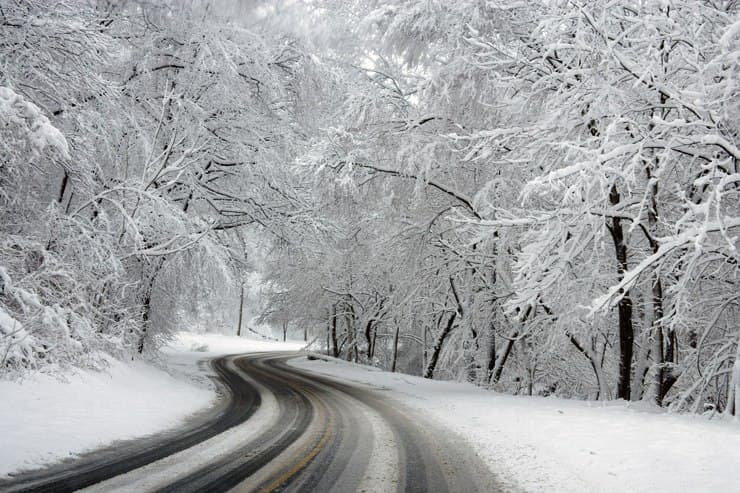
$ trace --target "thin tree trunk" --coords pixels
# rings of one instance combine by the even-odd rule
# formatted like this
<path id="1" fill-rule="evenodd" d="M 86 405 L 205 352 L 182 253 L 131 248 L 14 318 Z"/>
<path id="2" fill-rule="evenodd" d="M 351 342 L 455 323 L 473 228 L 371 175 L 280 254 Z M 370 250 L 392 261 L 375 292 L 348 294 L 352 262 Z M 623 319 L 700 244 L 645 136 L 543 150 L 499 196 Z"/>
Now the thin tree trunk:
<path id="1" fill-rule="evenodd" d="M 487 378 L 487 382 L 490 383 L 492 377 L 496 362 L 496 343 L 495 328 L 493 320 L 490 325 L 490 334 L 488 346 L 487 357 L 486 374 Z"/>
<path id="2" fill-rule="evenodd" d="M 515 330 L 512 335 L 508 337 L 503 351 L 496 361 L 492 372 L 492 376 L 489 380 L 489 385 L 494 385 L 500 381 L 504 366 L 510 356 L 515 340 L 519 335 L 519 331 Z M 533 311 L 532 306 L 529 306 L 521 320 L 522 325 L 525 323 Z"/>
<path id="3" fill-rule="evenodd" d="M 242 282 L 240 293 L 240 299 L 239 312 L 237 332 L 237 336 L 241 336 L 242 329 L 243 315 L 244 290 L 244 286 Z"/>
<path id="4" fill-rule="evenodd" d="M 423 376 L 430 379 L 432 378 L 444 343 L 451 331 L 458 316 L 462 319 L 463 312 L 463 308 L 458 295 L 454 280 L 451 276 L 449 280 L 452 293 L 457 305 L 457 309 L 449 318 L 445 327 L 438 335 L 433 346 L 431 355 Z"/>
<path id="5" fill-rule="evenodd" d="M 367 356 L 368 362 L 372 360 L 374 350 L 373 345 L 372 331 L 373 323 L 374 319 L 372 318 L 367 321 L 364 332 L 365 337 L 367 346 Z"/>
<path id="6" fill-rule="evenodd" d="M 63 201 L 66 191 L 68 184 L 69 179 L 69 175 L 65 169 L 63 176 L 58 196 L 57 202 L 61 205 Z"/>
<path id="7" fill-rule="evenodd" d="M 739 332 L 736 348 L 735 360 L 732 369 L 731 377 L 729 382 L 727 406 L 725 412 L 726 415 L 736 416 L 740 416 L 740 334 Z"/>
<path id="8" fill-rule="evenodd" d="M 395 372 L 397 363 L 398 344 L 399 340 L 399 324 L 394 322 L 395 327 L 393 341 L 392 355 L 391 366 L 391 372 Z"/>
<path id="9" fill-rule="evenodd" d="M 152 262 L 153 266 L 150 274 L 145 277 L 144 282 L 143 289 L 140 295 L 142 306 L 142 330 L 140 334 L 136 349 L 139 354 L 143 353 L 145 346 L 145 342 L 149 329 L 151 314 L 151 303 L 153 288 L 158 274 L 164 264 L 164 259 L 158 258 Z"/>
<path id="10" fill-rule="evenodd" d="M 476 356 L 479 350 L 478 331 L 471 327 L 470 334 L 471 338 L 468 345 L 468 359 L 467 364 L 468 368 L 467 377 L 467 381 L 472 382 L 476 382 L 480 367 L 476 360 Z"/>
<path id="11" fill-rule="evenodd" d="M 518 331 L 515 331 L 507 340 L 503 351 L 496 361 L 492 374 L 492 378 L 490 380 L 490 384 L 494 385 L 499 382 L 506 362 L 507 361 L 513 347 L 515 341 L 518 336 Z"/>
<path id="12" fill-rule="evenodd" d="M 427 335 L 428 329 L 426 324 L 422 324 L 422 373 L 426 369 L 428 356 L 427 347 Z"/>
<path id="13" fill-rule="evenodd" d="M 355 318 L 354 306 L 349 302 L 345 302 L 345 320 L 348 346 L 347 349 L 347 361 L 351 361 L 358 362 L 358 351 L 354 324 Z"/>
<path id="14" fill-rule="evenodd" d="M 591 350 L 581 344 L 572 334 L 568 334 L 569 340 L 574 346 L 589 362 L 592 367 L 597 383 L 599 389 L 598 393 L 597 400 L 607 400 L 611 398 L 611 393 L 607 385 L 607 383 L 601 367 L 595 356 Z"/>
<path id="15" fill-rule="evenodd" d="M 329 310 L 329 316 L 327 317 L 326 334 L 326 353 L 328 357 L 330 354 L 330 343 L 331 321 L 331 313 Z"/>
<path id="16" fill-rule="evenodd" d="M 332 356 L 336 358 L 339 356 L 339 351 L 337 339 L 337 304 L 332 305 L 332 310 L 330 318 L 330 325 L 329 323 L 330 331 L 330 336 L 332 352 Z"/>
<path id="17" fill-rule="evenodd" d="M 376 347 L 377 333 L 377 329 L 376 328 L 373 332 L 372 341 L 372 348 L 373 352 L 372 356 L 373 358 L 375 353 Z"/>
<path id="18" fill-rule="evenodd" d="M 453 327 L 458 313 L 455 310 L 450 316 L 445 327 L 438 334 L 432 349 L 430 357 L 424 372 L 424 378 L 432 379 L 442 348 L 446 339 Z"/>
<path id="19" fill-rule="evenodd" d="M 650 370 L 651 365 L 650 360 L 658 345 L 658 341 L 653 341 L 652 335 L 653 333 L 650 323 L 645 323 L 646 329 L 639 334 L 641 338 L 639 348 L 634 365 L 635 369 L 634 373 L 632 393 L 632 398 L 636 400 L 641 399 L 647 399 L 648 395 L 652 395 L 652 399 L 655 400 L 655 396 L 649 393 L 651 383 L 647 380 L 649 375 L 651 375 Z"/>

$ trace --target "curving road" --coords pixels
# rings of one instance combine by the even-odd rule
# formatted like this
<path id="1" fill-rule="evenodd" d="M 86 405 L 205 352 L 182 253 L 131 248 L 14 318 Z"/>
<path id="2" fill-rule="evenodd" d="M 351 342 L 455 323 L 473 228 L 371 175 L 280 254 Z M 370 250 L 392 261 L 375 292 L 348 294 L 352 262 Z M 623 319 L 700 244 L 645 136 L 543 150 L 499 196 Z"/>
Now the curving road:
<path id="1" fill-rule="evenodd" d="M 121 443 L 43 471 L 21 475 L 0 483 L 0 491 L 16 492 L 71 491 L 82 489 L 89 491 L 219 492 L 223 491 L 380 492 L 490 492 L 499 489 L 487 467 L 457 437 L 385 396 L 382 390 L 360 385 L 352 385 L 287 366 L 286 360 L 297 357 L 295 353 L 264 353 L 220 358 L 211 362 L 226 397 L 216 408 L 194 417 L 186 429 L 145 439 Z"/>

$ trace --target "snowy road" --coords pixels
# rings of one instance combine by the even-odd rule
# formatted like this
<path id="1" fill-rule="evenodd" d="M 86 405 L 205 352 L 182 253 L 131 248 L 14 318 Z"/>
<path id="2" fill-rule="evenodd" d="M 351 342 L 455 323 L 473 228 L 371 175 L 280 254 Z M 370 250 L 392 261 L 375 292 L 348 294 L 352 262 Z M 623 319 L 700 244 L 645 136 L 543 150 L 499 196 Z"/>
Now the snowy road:
<path id="1" fill-rule="evenodd" d="M 383 395 L 383 391 L 358 384 L 350 385 L 286 365 L 294 353 L 263 353 L 214 359 L 213 365 L 230 397 L 208 415 L 196 416 L 187 429 L 176 433 L 121 444 L 46 471 L 0 483 L 1 491 L 71 491 L 86 487 L 90 491 L 170 491 L 175 492 L 220 491 L 493 491 L 497 489 L 489 469 L 458 439 L 414 412 Z"/>

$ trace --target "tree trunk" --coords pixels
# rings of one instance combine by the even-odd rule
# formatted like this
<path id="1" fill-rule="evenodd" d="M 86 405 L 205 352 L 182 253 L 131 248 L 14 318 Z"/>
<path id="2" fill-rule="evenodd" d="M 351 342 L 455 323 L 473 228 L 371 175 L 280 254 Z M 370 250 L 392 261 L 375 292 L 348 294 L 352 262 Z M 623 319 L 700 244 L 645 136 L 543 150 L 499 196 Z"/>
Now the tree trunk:
<path id="1" fill-rule="evenodd" d="M 491 378 L 489 382 L 492 386 L 498 383 L 501 377 L 504 366 L 510 354 L 513 347 L 515 341 L 518 336 L 518 331 L 515 331 L 507 340 L 503 351 L 497 360 L 494 367 Z"/>
<path id="2" fill-rule="evenodd" d="M 392 355 L 391 366 L 391 372 L 395 372 L 397 363 L 398 344 L 399 340 L 399 325 L 396 320 L 393 341 Z"/>
<path id="3" fill-rule="evenodd" d="M 487 359 L 486 370 L 487 382 L 490 384 L 493 373 L 495 367 L 496 359 L 496 345 L 495 328 L 493 320 L 490 325 L 490 333 L 487 351 Z"/>
<path id="4" fill-rule="evenodd" d="M 647 328 L 640 333 L 639 351 L 636 356 L 634 364 L 634 372 L 632 392 L 632 399 L 637 400 L 641 400 L 648 399 L 650 395 L 655 401 L 655 395 L 650 386 L 655 382 L 649 382 L 648 377 L 653 374 L 650 372 L 651 366 L 651 359 L 657 351 L 658 341 L 653 340 L 653 334 L 651 322 L 641 324 Z"/>
<path id="5" fill-rule="evenodd" d="M 242 283 L 240 293 L 240 297 L 239 314 L 238 319 L 237 336 L 241 336 L 242 329 L 243 315 L 244 290 L 244 286 Z"/>
<path id="6" fill-rule="evenodd" d="M 428 329 L 426 324 L 422 324 L 422 366 L 421 370 L 423 375 L 424 370 L 426 369 L 428 356 L 427 347 L 427 335 Z"/>
<path id="7" fill-rule="evenodd" d="M 607 400 L 611 398 L 611 394 L 609 389 L 601 366 L 597 360 L 596 357 L 590 349 L 584 346 L 571 334 L 567 334 L 570 341 L 579 352 L 585 357 L 586 357 L 593 369 L 599 391 L 598 392 L 597 400 Z"/>
<path id="8" fill-rule="evenodd" d="M 367 356 L 368 362 L 372 360 L 374 351 L 373 344 L 372 331 L 373 323 L 374 319 L 372 318 L 367 321 L 364 332 L 365 337 L 367 346 Z"/>
<path id="9" fill-rule="evenodd" d="M 477 381 L 479 371 L 480 367 L 477 362 L 476 357 L 479 350 L 478 331 L 471 327 L 470 334 L 470 339 L 468 342 L 468 351 L 467 364 L 468 368 L 467 377 L 467 381 L 473 383 Z"/>
<path id="10" fill-rule="evenodd" d="M 453 328 L 457 315 L 457 310 L 450 315 L 450 316 L 445 327 L 440 332 L 435 340 L 423 377 L 425 378 L 432 379 L 442 348 L 447 337 Z"/>
<path id="11" fill-rule="evenodd" d="M 348 346 L 347 347 L 347 355 L 346 357 L 347 361 L 351 361 L 358 362 L 358 351 L 354 324 L 355 320 L 355 314 L 353 305 L 348 300 L 345 304 L 345 319 L 347 339 Z"/>
<path id="12" fill-rule="evenodd" d="M 515 341 L 519 335 L 519 331 L 515 330 L 508 338 L 503 351 L 496 361 L 492 373 L 491 378 L 489 378 L 489 385 L 494 385 L 499 382 L 505 364 L 509 357 Z M 532 306 L 529 306 L 521 320 L 522 325 L 527 321 L 529 317 L 533 312 Z"/>
<path id="13" fill-rule="evenodd" d="M 372 356 L 374 357 L 374 355 L 376 348 L 377 330 L 377 329 L 373 331 L 372 342 L 372 348 L 373 352 Z"/>
<path id="14" fill-rule="evenodd" d="M 433 374 L 436 367 L 441 350 L 446 339 L 452 329 L 457 318 L 463 318 L 463 307 L 460 300 L 454 280 L 451 276 L 449 279 L 450 287 L 452 294 L 457 306 L 456 310 L 449 318 L 446 326 L 438 335 L 435 341 L 430 358 L 424 373 L 424 378 L 433 378 Z"/>
<path id="15" fill-rule="evenodd" d="M 326 334 L 326 353 L 328 357 L 330 354 L 330 343 L 331 321 L 331 313 L 329 310 L 329 316 L 327 317 Z"/>
<path id="16" fill-rule="evenodd" d="M 152 261 L 152 268 L 148 275 L 144 275 L 142 290 L 139 296 L 142 307 L 142 330 L 139 336 L 136 349 L 139 354 L 143 353 L 145 346 L 145 342 L 149 329 L 151 314 L 151 303 L 153 288 L 158 274 L 164 264 L 164 260 L 160 257 Z M 146 272 L 146 264 L 143 271 Z"/>
<path id="17" fill-rule="evenodd" d="M 634 333 L 632 318 L 632 303 L 629 290 L 623 294 L 618 304 L 619 348 L 619 368 L 617 388 L 617 397 L 626 400 L 630 400 L 631 371 L 633 355 Z M 613 239 L 618 267 L 618 278 L 620 282 L 628 269 L 627 254 L 627 248 L 621 223 L 622 219 L 618 217 L 613 217 L 610 229 Z M 618 205 L 620 201 L 620 195 L 615 185 L 613 185 L 609 196 L 611 205 Z"/>
<path id="18" fill-rule="evenodd" d="M 339 351 L 337 339 L 337 304 L 332 305 L 332 310 L 330 318 L 330 325 L 329 323 L 330 331 L 330 336 L 332 352 L 332 356 L 336 358 L 339 357 Z"/>
<path id="19" fill-rule="evenodd" d="M 59 191 L 58 198 L 57 202 L 61 205 L 63 201 L 66 191 L 68 184 L 69 179 L 69 175 L 65 169 Z"/>
<path id="20" fill-rule="evenodd" d="M 740 333 L 739 333 L 736 347 L 735 360 L 732 369 L 730 381 L 729 381 L 727 406 L 725 410 L 725 415 L 740 416 Z"/>
<path id="21" fill-rule="evenodd" d="M 366 324 L 364 333 L 367 345 L 367 353 L 368 361 L 370 361 L 374 358 L 375 350 L 375 342 L 377 329 L 375 329 L 375 326 L 380 319 L 381 313 L 383 309 L 383 302 L 381 299 L 378 308 L 375 312 L 374 316 L 371 317 Z M 377 294 L 376 296 L 376 303 L 377 301 Z"/>

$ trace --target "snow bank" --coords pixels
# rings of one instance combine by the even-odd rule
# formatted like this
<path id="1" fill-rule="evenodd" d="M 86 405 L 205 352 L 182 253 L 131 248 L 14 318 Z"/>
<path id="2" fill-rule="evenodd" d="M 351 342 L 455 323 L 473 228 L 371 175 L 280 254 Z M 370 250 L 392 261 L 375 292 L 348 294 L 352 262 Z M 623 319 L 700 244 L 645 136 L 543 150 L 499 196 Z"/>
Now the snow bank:
<path id="1" fill-rule="evenodd" d="M 667 415 L 654 408 L 620 402 L 603 404 L 550 398 L 508 396 L 487 391 L 468 384 L 435 381 L 387 372 L 334 360 L 326 361 L 301 358 L 290 361 L 294 366 L 327 375 L 382 387 L 386 393 L 459 433 L 468 440 L 506 484 L 529 491 L 654 492 L 737 491 L 740 480 L 740 423 L 727 421 L 710 421 L 698 416 Z"/>
<path id="2" fill-rule="evenodd" d="M 38 374 L 19 382 L 0 381 L 0 433 L 3 445 L 0 449 L 0 476 L 19 469 L 35 468 L 47 463 L 55 462 L 118 440 L 142 436 L 177 426 L 189 415 L 211 404 L 215 398 L 215 391 L 181 378 L 176 378 L 149 364 L 138 362 L 129 364 L 111 359 L 109 368 L 105 372 L 81 371 L 67 377 L 66 383 L 48 375 Z"/>
<path id="3" fill-rule="evenodd" d="M 107 371 L 79 371 L 66 377 L 64 382 L 48 375 L 38 374 L 19 382 L 0 381 L 0 476 L 21 469 L 37 468 L 120 440 L 140 437 L 182 425 L 188 416 L 213 404 L 217 394 L 206 376 L 211 373 L 202 360 L 226 354 L 299 349 L 304 343 L 264 341 L 213 334 L 196 334 L 180 332 L 170 346 L 163 350 L 164 362 L 170 373 L 144 362 L 127 363 L 110 359 Z"/>

